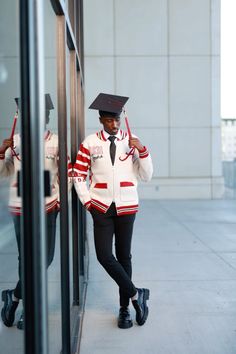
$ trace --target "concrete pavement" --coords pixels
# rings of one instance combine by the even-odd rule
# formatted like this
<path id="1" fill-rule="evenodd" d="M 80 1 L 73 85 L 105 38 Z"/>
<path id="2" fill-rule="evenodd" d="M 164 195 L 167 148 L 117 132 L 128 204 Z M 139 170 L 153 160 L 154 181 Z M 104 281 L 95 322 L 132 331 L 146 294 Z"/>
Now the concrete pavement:
<path id="1" fill-rule="evenodd" d="M 116 285 L 105 272 L 96 259 L 93 242 L 91 218 L 89 218 L 90 271 L 80 349 L 80 354 L 206 354 L 235 354 L 236 350 L 236 200 L 194 201 L 141 201 L 141 207 L 136 219 L 133 241 L 133 280 L 137 287 L 148 287 L 151 291 L 149 304 L 150 312 L 149 318 L 144 326 L 140 327 L 134 323 L 132 328 L 124 330 L 117 328 L 118 300 L 118 290 Z M 135 314 L 131 307 L 133 318 Z"/>

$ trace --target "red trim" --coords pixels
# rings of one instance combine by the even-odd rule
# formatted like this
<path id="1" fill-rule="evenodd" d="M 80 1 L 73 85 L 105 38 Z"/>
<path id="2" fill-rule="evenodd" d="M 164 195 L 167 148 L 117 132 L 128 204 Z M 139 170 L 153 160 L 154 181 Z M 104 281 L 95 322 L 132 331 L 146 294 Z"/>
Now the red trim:
<path id="1" fill-rule="evenodd" d="M 103 131 L 101 131 L 101 136 L 104 141 L 106 141 L 107 140 L 104 135 Z"/>
<path id="2" fill-rule="evenodd" d="M 75 163 L 74 165 L 74 169 L 78 170 L 76 171 L 80 171 L 87 172 L 88 170 L 88 166 L 85 166 L 78 163 Z"/>
<path id="3" fill-rule="evenodd" d="M 90 210 L 91 206 L 91 200 L 87 202 L 84 204 L 84 205 L 87 210 Z"/>
<path id="4" fill-rule="evenodd" d="M 144 146 L 142 150 L 139 150 L 139 153 L 143 153 L 143 152 L 147 151 L 147 148 Z"/>
<path id="5" fill-rule="evenodd" d="M 56 208 L 57 207 L 57 203 L 58 203 L 57 199 L 54 199 L 54 200 L 50 202 L 45 205 L 46 212 L 48 212 Z"/>
<path id="6" fill-rule="evenodd" d="M 133 214 L 138 212 L 138 203 L 137 205 L 133 205 L 125 206 L 117 207 L 117 213 L 118 215 Z"/>
<path id="7" fill-rule="evenodd" d="M 106 208 L 107 208 L 109 207 L 105 204 L 104 204 L 101 202 L 95 199 L 93 199 L 90 201 L 98 203 L 102 206 Z"/>
<path id="8" fill-rule="evenodd" d="M 149 156 L 148 152 L 147 154 L 144 155 L 140 155 L 139 158 L 141 159 L 145 158 Z"/>
<path id="9" fill-rule="evenodd" d="M 145 158 L 149 156 L 149 153 L 146 147 L 144 147 L 144 149 L 139 151 L 139 158 Z"/>
<path id="10" fill-rule="evenodd" d="M 129 205 L 117 207 L 117 210 L 130 209 L 137 209 L 138 208 L 138 204 L 134 205 Z"/>
<path id="11" fill-rule="evenodd" d="M 125 139 L 128 134 L 127 133 L 127 132 L 121 130 L 122 135 L 121 140 Z"/>
<path id="12" fill-rule="evenodd" d="M 10 213 L 13 215 L 21 215 L 21 207 L 11 206 L 9 206 Z"/>
<path id="13" fill-rule="evenodd" d="M 46 213 L 48 213 L 53 212 L 51 211 L 58 209 L 59 211 L 59 205 L 60 203 L 56 200 L 58 199 L 54 200 L 46 205 L 45 204 L 45 209 Z M 9 206 L 10 213 L 13 215 L 22 215 L 22 208 L 20 207 L 13 206 Z"/>
<path id="14" fill-rule="evenodd" d="M 124 211 L 120 212 L 122 211 L 118 212 L 117 213 L 118 216 L 125 215 L 129 215 L 134 214 L 138 212 L 138 210 L 134 210 L 132 211 Z"/>
<path id="15" fill-rule="evenodd" d="M 83 161 L 81 162 L 86 162 L 90 163 L 90 155 L 83 153 L 80 149 L 77 155 L 76 160 Z"/>
<path id="16" fill-rule="evenodd" d="M 19 216 L 21 215 L 21 211 L 19 212 L 14 212 L 10 210 L 10 212 L 12 215 Z"/>
<path id="17" fill-rule="evenodd" d="M 57 202 L 56 203 L 56 204 L 51 207 L 47 209 L 46 208 L 46 212 L 47 214 L 55 210 L 59 210 L 60 208 Z"/>
<path id="18" fill-rule="evenodd" d="M 44 138 L 46 141 L 49 140 L 50 132 L 48 129 L 47 132 L 45 134 Z"/>
<path id="19" fill-rule="evenodd" d="M 91 201 L 92 206 L 96 209 L 104 213 L 106 213 L 107 209 L 108 211 L 109 206 L 106 205 L 97 200 L 93 199 Z"/>
<path id="20" fill-rule="evenodd" d="M 107 183 L 96 183 L 94 187 L 94 188 L 103 189 L 107 189 Z"/>
<path id="21" fill-rule="evenodd" d="M 82 145 L 84 144 L 81 144 L 79 150 L 80 151 L 83 153 L 88 155 L 89 157 L 90 155 L 90 151 L 86 148 Z"/>
<path id="22" fill-rule="evenodd" d="M 125 182 L 120 182 L 120 187 L 128 187 L 133 186 L 135 185 L 131 182 L 129 182 L 123 181 Z"/>

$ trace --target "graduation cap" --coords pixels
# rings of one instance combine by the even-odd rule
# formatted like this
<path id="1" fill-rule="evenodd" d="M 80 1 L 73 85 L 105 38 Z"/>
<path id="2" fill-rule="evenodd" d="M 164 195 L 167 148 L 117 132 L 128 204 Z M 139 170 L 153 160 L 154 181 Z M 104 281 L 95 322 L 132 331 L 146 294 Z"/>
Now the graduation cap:
<path id="1" fill-rule="evenodd" d="M 119 117 L 125 104 L 129 98 L 129 97 L 114 95 L 102 93 L 100 93 L 88 108 L 98 110 L 101 117 L 110 116 L 115 117 Z"/>
<path id="2" fill-rule="evenodd" d="M 50 110 L 54 109 L 53 103 L 51 99 L 51 97 L 49 93 L 45 94 L 45 108 L 46 110 Z M 20 103 L 21 100 L 19 98 L 15 98 L 15 102 L 16 102 L 18 108 L 21 108 L 19 107 Z"/>
<path id="3" fill-rule="evenodd" d="M 47 110 L 51 110 L 54 109 L 53 103 L 51 97 L 49 93 L 48 93 L 46 94 L 45 95 L 45 107 Z"/>

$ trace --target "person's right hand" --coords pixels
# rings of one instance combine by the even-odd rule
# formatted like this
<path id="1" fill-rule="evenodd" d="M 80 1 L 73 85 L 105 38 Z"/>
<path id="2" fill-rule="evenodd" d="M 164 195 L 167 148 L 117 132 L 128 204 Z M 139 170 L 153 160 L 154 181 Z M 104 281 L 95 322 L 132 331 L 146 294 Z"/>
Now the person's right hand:
<path id="1" fill-rule="evenodd" d="M 0 147 L 0 153 L 5 153 L 5 152 L 9 147 L 13 147 L 13 139 L 9 138 L 8 139 L 4 139 L 1 146 Z"/>

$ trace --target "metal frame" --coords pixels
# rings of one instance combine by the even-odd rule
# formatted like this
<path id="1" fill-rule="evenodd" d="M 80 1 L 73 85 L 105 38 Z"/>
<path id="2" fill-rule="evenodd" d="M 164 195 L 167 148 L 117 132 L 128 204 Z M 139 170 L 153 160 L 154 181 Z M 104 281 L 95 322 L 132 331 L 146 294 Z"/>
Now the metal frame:
<path id="1" fill-rule="evenodd" d="M 64 322 L 67 326 L 62 327 L 62 354 L 71 353 L 70 334 L 70 283 L 69 260 L 69 240 L 68 235 L 69 235 L 68 212 L 68 204 L 67 157 L 68 156 L 67 149 L 67 114 L 66 103 L 67 105 L 66 96 L 66 35 L 65 16 L 57 16 L 57 72 L 59 73 L 57 78 L 58 90 L 58 127 L 59 149 L 59 171 L 60 185 L 59 183 L 60 191 L 60 237 L 61 259 L 61 283 L 62 325 Z"/>
<path id="2" fill-rule="evenodd" d="M 23 205 L 22 242 L 23 295 L 24 299 L 25 321 L 25 354 L 48 354 L 47 275 L 46 271 L 44 193 L 44 148 L 43 143 L 45 111 L 44 102 L 44 76 L 43 25 L 43 3 L 35 0 L 22 0 L 20 8 L 20 57 L 22 116 L 22 171 L 21 185 Z M 70 303 L 69 242 L 67 170 L 67 112 L 66 107 L 68 103 L 66 99 L 66 43 L 70 51 L 70 72 L 71 98 L 70 102 L 71 120 L 71 152 L 72 162 L 74 162 L 79 144 L 84 136 L 84 118 L 83 109 L 84 105 L 83 90 L 84 85 L 81 60 L 75 43 L 79 44 L 79 49 L 83 61 L 82 22 L 82 1 L 70 0 L 70 11 L 79 9 L 79 33 L 75 15 L 74 19 L 73 29 L 63 0 L 50 0 L 57 17 L 57 40 L 58 104 L 59 165 L 60 185 L 60 236 L 61 258 L 62 344 L 62 354 L 69 354 L 76 348 L 75 337 L 71 339 L 71 317 L 73 321 L 72 326 L 74 332 L 81 327 L 81 312 L 79 312 L 83 307 L 86 290 L 85 280 L 87 275 L 84 264 L 85 258 L 85 212 L 78 200 L 75 191 L 72 191 L 73 275 L 73 307 L 71 312 Z M 76 31 L 79 36 L 76 41 L 72 30 Z M 80 288 L 80 281 L 82 275 L 84 286 Z M 81 337 L 77 334 L 77 340 Z"/>
<path id="3" fill-rule="evenodd" d="M 69 290 L 69 242 L 68 237 L 69 233 L 68 220 L 67 177 L 67 158 L 66 147 L 67 135 L 66 105 L 70 103 L 71 141 L 71 155 L 72 163 L 75 162 L 78 146 L 81 141 L 80 137 L 84 137 L 84 118 L 83 109 L 84 105 L 83 92 L 84 84 L 81 63 L 77 48 L 73 30 L 76 26 L 73 22 L 71 27 L 70 19 L 64 1 L 58 0 L 50 0 L 56 15 L 58 25 L 57 29 L 58 43 L 57 57 L 58 63 L 58 103 L 58 112 L 59 142 L 63 140 L 63 146 L 59 147 L 59 164 L 64 166 L 59 167 L 60 181 L 60 195 L 63 195 L 60 201 L 61 213 L 61 225 L 64 224 L 64 227 L 60 229 L 61 245 L 63 251 L 61 254 L 61 276 L 62 282 L 61 284 L 62 294 L 62 354 L 68 354 L 75 351 L 80 337 L 76 331 L 81 328 L 81 312 L 85 296 L 86 288 L 86 282 L 84 281 L 86 277 L 84 264 L 85 258 L 85 212 L 82 208 L 74 189 L 72 189 L 72 217 L 73 271 L 73 306 L 71 310 L 69 301 L 70 297 Z M 66 43 L 70 52 L 70 102 L 66 102 L 66 62 Z M 71 0 L 69 11 L 76 7 L 79 1 Z M 83 286 L 80 287 L 80 278 L 81 273 L 83 277 Z M 63 327 L 64 322 L 67 324 L 67 328 Z M 77 20 L 75 16 L 72 20 Z M 68 325 L 70 319 L 70 325 Z"/>
<path id="4" fill-rule="evenodd" d="M 44 148 L 43 144 L 45 112 L 44 103 L 44 81 L 42 72 L 44 72 L 43 27 L 43 7 L 42 2 L 27 0 L 22 0 L 19 13 L 20 19 L 20 61 L 21 83 L 21 105 L 22 123 L 21 127 L 22 145 L 22 172 L 21 185 L 23 208 L 23 221 L 21 226 L 22 260 L 22 281 L 24 309 L 24 332 L 25 354 L 43 354 L 48 352 L 47 297 L 46 261 L 45 242 L 44 183 Z"/>
<path id="5" fill-rule="evenodd" d="M 70 51 L 70 101 L 71 127 L 74 127 L 71 130 L 71 158 L 73 162 L 76 160 L 76 155 L 78 148 L 78 138 L 77 140 L 78 132 L 78 125 L 76 119 L 78 111 L 77 109 L 76 80 L 76 56 L 75 51 Z M 79 260 L 80 257 L 79 252 L 78 227 L 78 198 L 75 190 L 73 187 L 72 192 L 72 221 L 73 243 L 73 260 Z M 73 263 L 73 285 L 74 283 L 73 292 L 73 305 L 79 305 L 80 294 L 79 277 L 79 261 Z"/>

